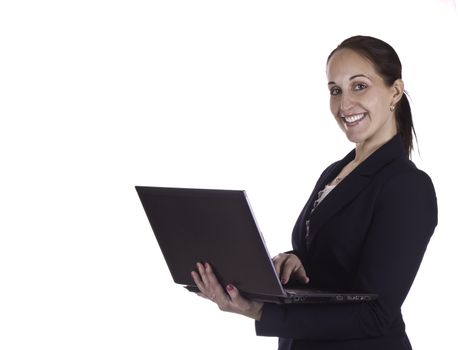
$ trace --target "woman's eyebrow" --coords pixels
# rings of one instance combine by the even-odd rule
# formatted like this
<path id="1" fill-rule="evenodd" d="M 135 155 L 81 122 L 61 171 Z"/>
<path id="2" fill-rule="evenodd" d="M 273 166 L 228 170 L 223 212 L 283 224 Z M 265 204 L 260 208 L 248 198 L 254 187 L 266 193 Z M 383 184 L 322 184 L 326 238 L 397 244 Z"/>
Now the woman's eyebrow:
<path id="1" fill-rule="evenodd" d="M 363 74 L 356 74 L 358 75 L 351 76 L 349 80 L 351 81 L 352 80 L 356 78 L 363 77 L 368 79 L 370 80 L 372 79 L 368 76 Z M 332 81 L 328 82 L 328 85 L 336 85 L 336 83 Z"/>
<path id="2" fill-rule="evenodd" d="M 359 77 L 363 77 L 369 79 L 370 81 L 370 77 L 366 76 L 368 75 L 360 74 L 356 74 L 358 75 L 355 75 L 351 77 L 350 76 L 350 80 L 352 80 Z"/>

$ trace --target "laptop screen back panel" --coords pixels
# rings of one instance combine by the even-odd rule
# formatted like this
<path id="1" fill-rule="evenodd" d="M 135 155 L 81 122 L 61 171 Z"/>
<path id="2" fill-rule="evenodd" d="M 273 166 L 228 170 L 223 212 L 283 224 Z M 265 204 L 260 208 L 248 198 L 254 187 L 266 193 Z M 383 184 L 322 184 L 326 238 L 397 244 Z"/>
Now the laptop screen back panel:
<path id="1" fill-rule="evenodd" d="M 175 283 L 186 285 L 194 285 L 190 272 L 196 269 L 196 262 L 207 262 L 211 264 L 215 273 L 223 286 L 231 283 L 237 286 L 241 291 L 249 294 L 283 296 L 284 292 L 272 267 L 272 263 L 268 255 L 243 191 L 219 190 L 209 190 L 145 187 L 137 187 L 137 191 Z"/>

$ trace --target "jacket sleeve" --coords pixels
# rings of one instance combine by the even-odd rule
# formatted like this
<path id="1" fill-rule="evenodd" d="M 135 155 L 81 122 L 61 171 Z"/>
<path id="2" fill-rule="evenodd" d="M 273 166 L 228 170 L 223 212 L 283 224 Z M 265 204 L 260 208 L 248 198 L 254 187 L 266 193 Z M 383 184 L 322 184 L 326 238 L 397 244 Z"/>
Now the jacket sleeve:
<path id="1" fill-rule="evenodd" d="M 359 265 L 355 275 L 354 289 L 379 294 L 378 300 L 365 303 L 343 304 L 291 304 L 287 305 L 265 304 L 260 322 L 256 321 L 256 334 L 266 336 L 275 336 L 287 338 L 325 340 L 340 340 L 380 336 L 386 333 L 399 316 L 401 306 L 412 284 L 431 236 L 437 223 L 437 202 L 433 185 L 429 177 L 423 172 L 416 169 L 398 175 L 390 180 L 382 188 L 375 205 L 373 219 L 366 237 Z"/>

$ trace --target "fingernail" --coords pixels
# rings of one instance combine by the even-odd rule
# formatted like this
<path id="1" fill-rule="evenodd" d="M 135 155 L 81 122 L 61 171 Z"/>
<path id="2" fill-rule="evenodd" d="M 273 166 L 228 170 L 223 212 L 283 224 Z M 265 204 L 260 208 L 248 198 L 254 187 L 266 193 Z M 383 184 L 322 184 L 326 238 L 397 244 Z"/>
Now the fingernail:
<path id="1" fill-rule="evenodd" d="M 205 263 L 205 268 L 208 269 L 209 268 L 209 264 L 207 263 Z"/>
<path id="2" fill-rule="evenodd" d="M 282 284 L 286 284 L 287 283 L 287 279 L 286 278 L 282 278 L 281 281 Z"/>
<path id="3" fill-rule="evenodd" d="M 234 288 L 234 286 L 230 284 L 228 286 L 227 284 L 226 290 L 229 292 L 233 290 Z"/>

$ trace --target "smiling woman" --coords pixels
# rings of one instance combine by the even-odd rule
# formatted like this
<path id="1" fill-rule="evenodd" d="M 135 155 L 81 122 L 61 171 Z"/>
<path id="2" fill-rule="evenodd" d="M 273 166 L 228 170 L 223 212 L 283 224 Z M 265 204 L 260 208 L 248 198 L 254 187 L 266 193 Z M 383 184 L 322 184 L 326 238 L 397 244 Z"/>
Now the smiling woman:
<path id="1" fill-rule="evenodd" d="M 428 243 L 437 223 L 437 205 L 434 187 L 428 175 L 417 168 L 409 158 L 412 147 L 413 124 L 401 74 L 401 63 L 396 53 L 390 45 L 374 37 L 356 36 L 346 40 L 329 55 L 327 66 L 331 112 L 348 138 L 356 147 L 342 159 L 330 165 L 321 175 L 293 230 L 293 252 L 280 254 L 272 260 L 282 284 L 294 280 L 320 289 L 360 291 L 378 294 L 378 300 L 356 304 L 281 305 L 258 302 L 243 298 L 235 285 L 220 286 L 209 264 L 198 264 L 192 275 L 201 295 L 217 304 L 221 310 L 233 312 L 255 319 L 257 335 L 280 337 L 279 349 L 331 350 L 336 349 L 408 350 L 412 347 L 405 331 L 401 308 L 416 275 Z"/>
<path id="2" fill-rule="evenodd" d="M 391 86 L 387 86 L 375 70 L 374 66 L 366 59 L 354 51 L 347 49 L 342 49 L 334 54 L 330 59 L 327 75 L 330 80 L 329 84 L 331 95 L 331 110 L 337 121 L 346 134 L 350 141 L 359 144 L 370 140 L 375 146 L 388 137 L 390 138 L 396 134 L 396 124 L 393 106 L 398 102 L 403 92 L 403 82 L 399 79 Z M 358 72 L 364 72 L 364 74 L 354 74 Z"/>
<path id="3" fill-rule="evenodd" d="M 401 63 L 395 52 L 388 44 L 370 37 L 357 36 L 346 40 L 328 57 L 327 73 L 329 81 L 328 85 L 330 92 L 330 108 L 337 122 L 350 141 L 356 144 L 356 154 L 355 159 L 345 166 L 333 182 L 338 182 L 377 149 L 398 133 L 397 119 L 406 119 L 411 121 L 410 108 L 407 117 L 395 115 L 396 106 L 402 98 L 406 99 L 404 92 L 404 84 L 401 78 Z M 407 124 L 407 130 L 399 130 L 401 134 L 407 136 L 406 143 L 407 152 L 411 153 L 412 141 L 413 123 Z M 377 43 L 380 47 L 373 51 L 365 48 L 374 47 Z M 380 55 L 384 52 L 384 57 Z M 375 64 L 376 60 L 380 61 Z"/>

